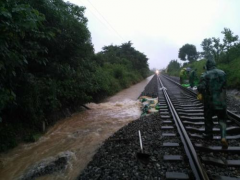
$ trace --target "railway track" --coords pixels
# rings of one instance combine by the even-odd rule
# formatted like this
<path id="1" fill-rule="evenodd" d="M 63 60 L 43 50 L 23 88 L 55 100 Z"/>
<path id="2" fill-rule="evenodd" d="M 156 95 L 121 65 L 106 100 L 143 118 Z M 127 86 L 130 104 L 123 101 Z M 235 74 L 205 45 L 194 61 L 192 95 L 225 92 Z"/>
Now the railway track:
<path id="1" fill-rule="evenodd" d="M 82 180 L 89 179 L 141 179 L 145 180 L 150 179 L 156 180 L 179 179 L 189 179 L 193 180 L 198 179 L 203 180 L 207 179 L 226 180 L 240 180 L 240 127 L 237 122 L 237 118 L 230 116 L 227 122 L 227 137 L 229 144 L 228 149 L 222 149 L 220 141 L 220 134 L 217 119 L 214 120 L 214 138 L 211 140 L 205 140 L 202 135 L 204 130 L 203 105 L 196 98 L 196 93 L 180 86 L 163 75 L 159 76 L 155 75 L 146 87 L 142 95 L 146 95 L 154 97 L 158 97 L 159 113 L 143 116 L 123 127 L 107 139 L 94 156 L 92 160 L 81 174 L 78 179 Z M 144 163 L 139 160 L 136 155 L 140 152 L 138 133 L 139 129 L 141 131 L 143 147 L 143 152 L 149 155 L 149 159 L 148 163 Z"/>
<path id="2" fill-rule="evenodd" d="M 168 138 L 169 142 L 164 142 L 170 147 L 178 144 L 171 143 L 171 137 L 174 138 L 179 135 L 181 139 L 187 158 L 192 170 L 192 176 L 187 177 L 190 179 L 210 179 L 233 180 L 240 179 L 240 145 L 239 141 L 240 135 L 239 117 L 228 110 L 229 119 L 227 121 L 227 137 L 229 144 L 228 149 L 223 149 L 220 143 L 220 129 L 218 126 L 218 122 L 216 117 L 214 117 L 214 136 L 212 140 L 205 140 L 202 135 L 204 131 L 204 125 L 203 106 L 201 102 L 196 99 L 196 92 L 187 89 L 182 87 L 177 83 L 170 79 L 162 75 L 157 78 L 158 84 L 158 94 L 160 107 L 160 117 L 164 120 L 161 129 L 168 132 L 162 134 Z M 177 159 L 182 160 L 184 155 L 172 155 L 171 158 L 177 160 Z M 172 133 L 171 130 L 174 131 L 178 130 L 178 133 Z M 188 176 L 186 174 L 181 177 Z"/>

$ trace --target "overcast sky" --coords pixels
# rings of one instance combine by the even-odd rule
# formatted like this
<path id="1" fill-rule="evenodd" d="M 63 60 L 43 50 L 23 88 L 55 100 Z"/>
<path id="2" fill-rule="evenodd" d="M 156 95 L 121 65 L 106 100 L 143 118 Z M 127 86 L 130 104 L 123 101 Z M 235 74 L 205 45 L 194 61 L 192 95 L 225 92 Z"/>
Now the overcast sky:
<path id="1" fill-rule="evenodd" d="M 240 35 L 240 0 L 69 0 L 70 2 L 80 6 L 86 6 L 85 15 L 88 20 L 88 27 L 91 33 L 92 41 L 96 53 L 97 52 L 101 51 L 103 46 L 112 45 L 120 45 L 123 43 L 130 41 L 133 43 L 133 47 L 139 51 L 144 53 L 148 58 L 149 67 L 160 69 L 165 68 L 171 60 L 178 59 L 178 51 L 184 44 L 189 43 L 194 45 L 197 47 L 197 51 L 201 51 L 201 43 L 204 38 L 218 37 L 222 39 L 221 31 L 226 27 L 231 29 L 235 35 Z M 184 61 L 178 61 L 182 63 Z"/>

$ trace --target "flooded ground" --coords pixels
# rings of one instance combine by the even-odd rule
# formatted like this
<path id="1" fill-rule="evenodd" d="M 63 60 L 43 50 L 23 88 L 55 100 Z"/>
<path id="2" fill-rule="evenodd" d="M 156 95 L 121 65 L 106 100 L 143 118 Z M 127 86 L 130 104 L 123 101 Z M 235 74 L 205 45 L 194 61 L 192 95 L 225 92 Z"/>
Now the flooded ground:
<path id="1" fill-rule="evenodd" d="M 8 152 L 0 155 L 0 179 L 7 180 L 20 179 L 33 172 L 39 170 L 39 166 L 44 166 L 58 157 L 67 157 L 67 168 L 49 175 L 45 175 L 36 179 L 45 179 L 49 180 L 60 179 L 75 179 L 86 166 L 97 150 L 108 137 L 125 125 L 134 120 L 139 118 L 141 113 L 140 108 L 140 104 L 137 99 L 153 76 L 150 77 L 139 83 L 130 87 L 107 99 L 102 103 L 98 104 L 92 103 L 86 105 L 92 109 L 82 112 L 73 114 L 71 117 L 61 120 L 48 130 L 48 132 L 41 137 L 39 141 L 29 144 L 23 144 Z"/>

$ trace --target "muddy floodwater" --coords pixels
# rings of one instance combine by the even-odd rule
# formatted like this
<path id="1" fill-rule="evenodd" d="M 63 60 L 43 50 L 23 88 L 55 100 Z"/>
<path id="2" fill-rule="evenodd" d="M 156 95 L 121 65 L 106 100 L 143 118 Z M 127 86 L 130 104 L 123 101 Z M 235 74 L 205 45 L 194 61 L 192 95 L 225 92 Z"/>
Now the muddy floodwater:
<path id="1" fill-rule="evenodd" d="M 45 175 L 35 179 L 53 180 L 60 179 L 76 179 L 81 172 L 91 160 L 93 156 L 104 141 L 106 139 L 122 127 L 130 122 L 139 118 L 141 113 L 140 108 L 140 104 L 137 99 L 147 84 L 153 76 L 151 76 L 143 81 L 126 89 L 98 104 L 93 103 L 85 104 L 92 109 L 73 114 L 72 116 L 59 121 L 52 127 L 35 143 L 22 144 L 7 153 L 0 154 L 0 179 L 6 180 L 19 179 L 38 166 L 40 161 L 42 166 L 46 163 L 59 156 L 64 155 L 68 157 L 67 167 L 61 171 L 57 171 L 49 175 Z"/>

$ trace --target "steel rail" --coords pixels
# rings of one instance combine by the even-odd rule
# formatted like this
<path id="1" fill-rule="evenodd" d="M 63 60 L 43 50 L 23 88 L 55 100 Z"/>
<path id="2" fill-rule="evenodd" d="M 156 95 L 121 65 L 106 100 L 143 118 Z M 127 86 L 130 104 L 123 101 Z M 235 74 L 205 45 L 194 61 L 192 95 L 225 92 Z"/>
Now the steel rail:
<path id="1" fill-rule="evenodd" d="M 190 94 L 194 96 L 192 97 L 196 97 L 197 95 L 197 93 L 190 90 L 182 86 L 180 86 L 182 85 L 178 83 L 165 75 L 160 74 L 163 76 L 163 77 L 169 80 L 178 86 L 185 91 L 186 91 Z M 234 122 L 240 126 L 240 116 L 234 113 L 229 110 L 227 110 L 227 113 L 229 117 L 231 117 Z"/>
<path id="2" fill-rule="evenodd" d="M 173 105 L 165 87 L 164 87 L 162 82 L 160 78 L 160 76 L 158 76 L 158 87 L 162 86 L 161 90 L 162 90 L 168 105 L 172 115 L 178 131 L 180 135 L 182 142 L 184 146 L 185 151 L 189 159 L 189 162 L 192 169 L 194 175 L 197 180 L 209 180 L 209 178 L 207 174 L 205 169 L 204 169 L 200 160 L 190 139 L 179 117 Z"/>

